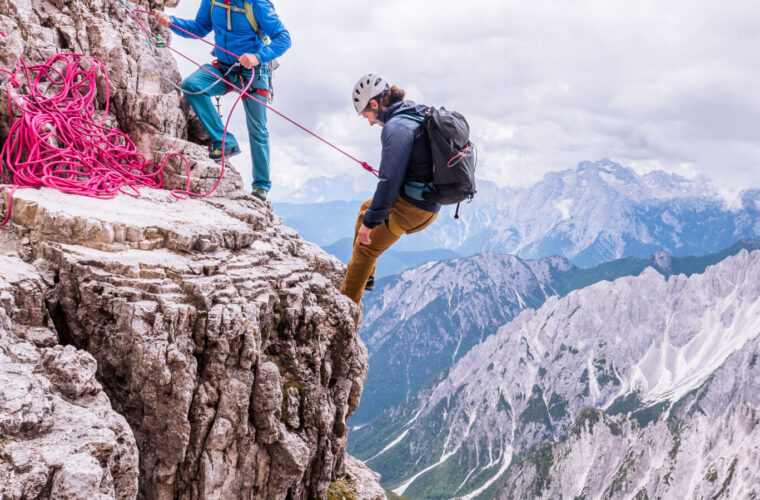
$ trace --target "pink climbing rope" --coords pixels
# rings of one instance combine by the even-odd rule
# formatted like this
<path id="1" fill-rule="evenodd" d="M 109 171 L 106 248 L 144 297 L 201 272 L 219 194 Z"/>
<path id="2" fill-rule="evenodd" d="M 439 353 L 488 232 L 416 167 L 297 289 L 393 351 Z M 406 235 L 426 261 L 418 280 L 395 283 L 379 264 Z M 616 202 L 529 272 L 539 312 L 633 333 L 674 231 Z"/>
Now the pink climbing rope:
<path id="1" fill-rule="evenodd" d="M 160 165 L 146 161 L 145 156 L 138 152 L 128 135 L 118 129 L 104 126 L 110 100 L 108 75 L 103 64 L 95 58 L 73 53 L 60 53 L 41 65 L 29 66 L 21 58 L 13 72 L 0 68 L 0 72 L 11 76 L 6 85 L 9 110 L 9 135 L 0 153 L 3 164 L 0 175 L 7 184 L 0 187 L 10 191 L 7 213 L 0 226 L 7 223 L 11 215 L 13 193 L 19 188 L 50 187 L 68 193 L 108 200 L 120 193 L 135 197 L 140 197 L 139 187 L 163 189 L 163 172 L 170 159 L 177 156 L 185 163 L 187 175 L 186 189 L 170 191 L 175 197 L 183 199 L 208 196 L 218 188 L 224 173 L 225 161 L 223 156 L 219 179 L 207 193 L 198 194 L 190 191 L 191 175 L 189 163 L 182 154 L 170 153 Z M 97 91 L 97 72 L 103 71 L 105 91 L 105 106 L 100 121 L 96 119 L 95 99 Z M 13 96 L 11 88 L 21 88 L 24 79 L 29 93 Z M 14 121 L 14 103 L 22 116 Z M 224 148 L 229 122 L 228 118 L 222 142 Z M 240 96 L 231 109 L 237 106 Z M 244 90 L 250 88 L 250 80 Z"/>
<path id="2" fill-rule="evenodd" d="M 108 200 L 120 193 L 135 197 L 140 197 L 139 187 L 163 188 L 163 170 L 174 155 L 180 157 L 187 167 L 188 181 L 186 189 L 171 191 L 176 197 L 185 199 L 189 196 L 206 196 L 212 192 L 199 195 L 190 192 L 190 172 L 188 160 L 178 153 L 169 154 L 161 165 L 145 161 L 145 156 L 138 152 L 128 135 L 118 129 L 105 126 L 109 102 L 109 81 L 104 65 L 97 59 L 80 54 L 59 53 L 40 65 L 29 66 L 20 58 L 14 72 L 0 69 L 11 77 L 6 84 L 9 109 L 9 135 L 0 153 L 3 164 L 0 177 L 9 184 L 0 187 L 11 191 L 6 215 L 0 226 L 10 219 L 13 193 L 19 188 L 51 187 L 63 192 Z M 96 116 L 97 74 L 100 70 L 104 73 L 105 107 L 99 120 Z M 11 88 L 21 88 L 24 79 L 28 93 L 13 96 Z M 20 118 L 14 120 L 14 103 L 21 113 Z"/>

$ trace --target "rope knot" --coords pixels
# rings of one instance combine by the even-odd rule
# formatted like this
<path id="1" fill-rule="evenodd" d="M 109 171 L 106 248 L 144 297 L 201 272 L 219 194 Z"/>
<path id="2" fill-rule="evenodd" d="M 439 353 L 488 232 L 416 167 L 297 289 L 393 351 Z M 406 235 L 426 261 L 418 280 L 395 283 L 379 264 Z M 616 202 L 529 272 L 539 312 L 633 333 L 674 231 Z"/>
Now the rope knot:
<path id="1" fill-rule="evenodd" d="M 159 34 L 153 33 L 151 33 L 147 35 L 148 40 L 156 47 L 159 48 L 167 48 L 167 42 L 161 38 Z"/>
<path id="2" fill-rule="evenodd" d="M 366 162 L 360 162 L 361 166 L 366 170 L 376 175 L 378 175 L 378 173 L 376 169 L 375 169 L 370 165 Z"/>
<path id="3" fill-rule="evenodd" d="M 21 85 L 17 78 L 17 75 L 6 70 L 0 68 L 0 73 L 4 73 L 10 76 L 9 80 L 5 83 L 9 84 L 15 88 L 19 88 Z M 10 95 L 9 98 L 10 100 Z"/>

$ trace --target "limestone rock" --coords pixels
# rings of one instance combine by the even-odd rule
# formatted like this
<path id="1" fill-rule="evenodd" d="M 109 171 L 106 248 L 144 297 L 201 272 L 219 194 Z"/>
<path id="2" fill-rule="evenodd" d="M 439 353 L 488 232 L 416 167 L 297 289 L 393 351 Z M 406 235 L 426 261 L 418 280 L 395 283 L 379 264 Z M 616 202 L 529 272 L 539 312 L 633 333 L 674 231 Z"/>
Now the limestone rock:
<path id="1" fill-rule="evenodd" d="M 69 346 L 45 347 L 37 354 L 53 386 L 69 397 L 87 397 L 104 387 L 115 407 L 129 422 L 140 452 L 140 493 L 146 498 L 295 498 L 324 497 L 331 481 L 345 472 L 346 418 L 356 409 L 366 373 L 366 351 L 357 334 L 360 309 L 337 291 L 344 271 L 340 263 L 280 224 L 267 205 L 242 192 L 228 199 L 178 200 L 168 192 L 148 191 L 141 199 L 124 196 L 102 202 L 42 188 L 15 192 L 11 226 L 0 233 L 0 242 L 15 237 L 19 253 L 39 268 L 39 297 L 18 293 L 28 303 L 22 308 L 8 306 L 18 316 L 49 320 Z M 32 397 L 34 411 L 18 421 L 41 432 L 50 411 L 40 395 Z M 67 476 L 69 482 L 91 476 L 88 461 L 70 461 L 77 469 Z"/>
<path id="2" fill-rule="evenodd" d="M 386 500 L 385 492 L 379 483 L 380 479 L 380 474 L 373 472 L 361 461 L 349 455 L 346 460 L 346 474 L 350 481 L 353 489 L 356 493 L 356 500 Z"/>
<path id="3" fill-rule="evenodd" d="M 44 302 L 45 285 L 35 268 L 16 258 L 0 255 L 0 499 L 39 498 L 136 498 L 138 483 L 138 455 L 135 440 L 126 420 L 115 412 L 99 384 L 94 380 L 95 360 L 87 353 L 69 345 L 41 348 L 15 332 L 37 331 L 39 339 L 57 338 L 54 331 L 48 328 L 49 319 Z"/>
<path id="4" fill-rule="evenodd" d="M 139 200 L 124 196 L 106 203 L 47 191 L 22 191 L 14 197 L 13 222 L 31 229 L 29 236 L 36 253 L 48 261 L 56 273 L 55 308 L 74 345 L 83 346 L 98 360 L 97 376 L 133 429 L 140 449 L 144 495 L 151 498 L 169 498 L 177 491 L 187 498 L 260 493 L 269 499 L 323 494 L 335 473 L 341 471 L 347 432 L 344 419 L 354 410 L 352 395 L 360 392 L 366 370 L 366 353 L 357 336 L 358 309 L 337 291 L 342 272 L 340 264 L 280 225 L 269 209 L 252 198 L 178 201 L 167 193 L 150 193 Z M 130 227 L 127 243 L 112 237 L 106 227 Z M 297 428 L 292 414 L 282 415 L 284 399 L 301 420 Z M 93 238 L 82 238 L 78 228 L 92 228 Z M 49 230 L 48 219 L 54 219 L 56 231 Z"/>

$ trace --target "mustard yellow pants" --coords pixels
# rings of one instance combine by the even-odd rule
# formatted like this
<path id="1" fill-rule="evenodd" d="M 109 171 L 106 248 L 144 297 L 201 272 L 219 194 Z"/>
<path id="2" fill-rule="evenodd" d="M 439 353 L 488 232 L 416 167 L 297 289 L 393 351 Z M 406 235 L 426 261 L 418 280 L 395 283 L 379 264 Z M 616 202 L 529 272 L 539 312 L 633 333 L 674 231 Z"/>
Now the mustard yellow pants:
<path id="1" fill-rule="evenodd" d="M 345 278 L 341 288 L 341 293 L 349 297 L 358 304 L 362 297 L 369 276 L 374 274 L 377 260 L 381 254 L 395 243 L 404 234 L 411 234 L 422 230 L 429 226 L 439 214 L 420 209 L 398 196 L 390 208 L 388 219 L 384 222 L 373 228 L 370 234 L 371 245 L 364 245 L 359 242 L 357 237 L 358 231 L 363 223 L 363 215 L 370 205 L 372 200 L 368 200 L 363 203 L 358 214 L 355 231 L 352 257 L 348 264 Z"/>

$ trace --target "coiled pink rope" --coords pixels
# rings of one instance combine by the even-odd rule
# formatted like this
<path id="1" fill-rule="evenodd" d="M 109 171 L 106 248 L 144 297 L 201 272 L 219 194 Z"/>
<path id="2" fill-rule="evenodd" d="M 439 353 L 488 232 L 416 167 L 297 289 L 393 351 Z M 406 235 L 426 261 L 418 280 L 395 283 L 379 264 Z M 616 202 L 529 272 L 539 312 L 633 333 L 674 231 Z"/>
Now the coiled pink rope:
<path id="1" fill-rule="evenodd" d="M 108 110 L 108 99 L 101 120 L 95 120 L 96 72 L 104 66 L 96 59 L 77 54 L 57 54 L 44 64 L 30 67 L 20 60 L 16 70 L 22 69 L 30 92 L 9 100 L 11 116 L 9 136 L 2 150 L 2 158 L 5 169 L 0 173 L 5 180 L 19 186 L 36 188 L 43 186 L 53 187 L 67 193 L 84 195 L 99 198 L 111 198 L 120 192 L 134 196 L 139 194 L 134 188 L 141 186 L 156 188 L 163 185 L 162 168 L 146 161 L 126 134 L 117 129 L 105 127 L 104 123 Z M 6 86 L 10 94 L 10 86 L 21 87 L 14 73 Z M 13 121 L 13 102 L 21 110 L 21 118 Z M 89 63 L 90 69 L 85 71 L 82 66 Z M 104 79 L 108 94 L 108 78 Z M 6 170 L 10 171 L 12 177 L 6 176 Z"/>
<path id="2" fill-rule="evenodd" d="M 1 188 L 11 189 L 11 195 L 20 187 L 36 188 L 46 186 L 68 193 L 109 200 L 120 193 L 135 197 L 140 197 L 139 187 L 163 188 L 163 170 L 172 156 L 179 156 L 187 165 L 187 159 L 176 153 L 170 154 L 160 166 L 147 161 L 124 131 L 103 125 L 108 112 L 109 86 L 106 69 L 97 59 L 80 54 L 62 53 L 52 57 L 45 64 L 29 66 L 20 58 L 14 72 L 0 70 L 11 77 L 6 84 L 9 108 L 9 134 L 0 154 L 3 164 L 0 175 L 8 185 Z M 105 108 L 100 119 L 96 118 L 95 98 L 97 93 L 97 71 L 103 71 L 105 87 Z M 21 88 L 20 78 L 26 81 L 27 94 L 13 96 L 11 87 Z M 174 195 L 185 199 L 191 192 L 179 190 Z M 9 198 L 9 208 L 2 225 L 10 219 L 11 203 Z M 14 121 L 14 104 L 22 115 Z M 190 183 L 188 166 L 188 190 Z"/>
<path id="3" fill-rule="evenodd" d="M 190 169 L 188 160 L 180 153 L 170 153 L 160 166 L 147 161 L 144 155 L 139 153 L 128 135 L 118 129 L 106 127 L 104 122 L 108 112 L 109 84 L 106 69 L 98 59 L 80 54 L 60 53 L 41 65 L 28 66 L 21 58 L 13 72 L 0 68 L 0 72 L 8 74 L 10 78 L 6 85 L 9 109 L 9 134 L 0 154 L 3 166 L 0 175 L 8 185 L 0 186 L 0 190 L 11 189 L 7 213 L 0 226 L 6 224 L 10 217 L 12 197 L 17 188 L 51 187 L 63 192 L 108 200 L 120 193 L 135 197 L 140 197 L 139 187 L 163 189 L 164 169 L 171 158 L 177 156 L 186 164 L 187 184 L 185 190 L 173 190 L 171 194 L 183 200 L 191 196 L 201 197 L 210 195 L 220 184 L 224 171 L 223 158 L 219 179 L 209 192 L 200 194 L 190 192 Z M 100 119 L 96 118 L 97 71 L 103 71 L 105 88 L 105 108 Z M 21 88 L 20 78 L 24 80 L 29 93 L 13 96 L 11 88 Z M 14 121 L 14 104 L 22 115 Z"/>

